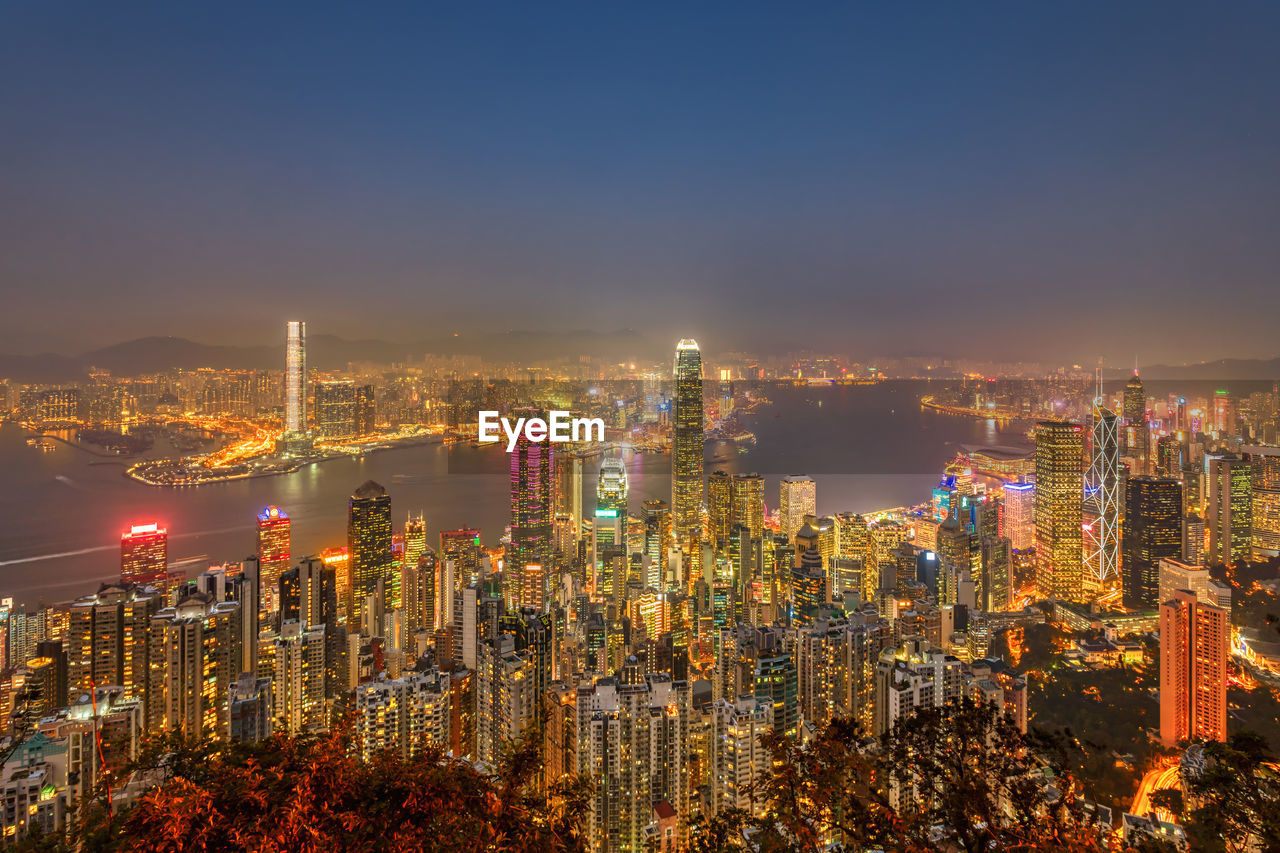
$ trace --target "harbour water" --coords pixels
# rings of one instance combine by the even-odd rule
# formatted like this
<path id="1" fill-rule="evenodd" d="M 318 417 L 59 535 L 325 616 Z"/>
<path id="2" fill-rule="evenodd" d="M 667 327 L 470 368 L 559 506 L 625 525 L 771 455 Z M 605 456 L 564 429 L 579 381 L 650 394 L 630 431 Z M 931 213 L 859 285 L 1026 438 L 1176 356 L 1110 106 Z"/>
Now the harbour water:
<path id="1" fill-rule="evenodd" d="M 345 543 L 347 498 L 364 480 L 376 480 L 390 492 L 397 527 L 409 512 L 425 514 L 430 542 L 444 529 L 478 525 L 486 544 L 497 543 L 509 518 L 506 477 L 498 474 L 458 474 L 457 470 L 486 466 L 450 465 L 450 454 L 504 454 L 501 448 L 418 446 L 376 452 L 359 459 L 334 459 L 287 475 L 176 489 L 144 486 L 123 476 L 124 465 L 58 442 L 48 451 L 28 444 L 23 429 L 6 423 L 0 431 L 0 594 L 30 603 L 64 601 L 92 591 L 100 581 L 118 576 L 120 533 L 132 523 L 157 521 L 169 529 L 171 561 L 188 560 L 192 573 L 207 563 L 242 559 L 255 551 L 256 513 L 267 504 L 283 507 L 293 520 L 293 553 L 302 554 Z M 747 417 L 746 427 L 758 437 L 754 445 L 708 442 L 706 470 L 755 471 L 767 476 L 765 496 L 770 510 L 776 507 L 779 478 L 794 473 L 815 477 L 819 512 L 866 511 L 923 502 L 959 445 L 1026 444 L 1017 426 L 1003 430 L 995 422 L 922 410 L 917 401 L 927 386 L 920 382 L 890 382 L 875 386 L 794 388 L 776 386 L 765 391 L 773 402 Z M 633 511 L 649 497 L 670 498 L 670 456 L 635 453 L 626 458 Z M 597 457 L 585 466 L 584 506 L 593 502 Z"/>

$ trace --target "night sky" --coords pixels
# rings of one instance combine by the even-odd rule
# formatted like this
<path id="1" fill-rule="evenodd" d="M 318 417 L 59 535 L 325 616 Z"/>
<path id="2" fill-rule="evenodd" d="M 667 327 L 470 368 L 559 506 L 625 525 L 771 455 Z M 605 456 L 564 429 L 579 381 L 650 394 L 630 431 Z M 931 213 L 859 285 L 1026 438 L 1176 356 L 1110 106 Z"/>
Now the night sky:
<path id="1" fill-rule="evenodd" d="M 1280 3 L 714 3 L 327 4 L 46 2 L 4 3 L 0 22 L 0 351 L 78 351 L 143 335 L 174 334 L 212 343 L 275 343 L 286 318 L 306 318 L 312 331 L 404 341 L 505 330 L 635 329 L 661 342 L 692 334 L 711 349 L 812 347 L 865 355 L 914 353 L 1129 363 L 1280 355 L 1275 333 L 1280 304 Z"/>

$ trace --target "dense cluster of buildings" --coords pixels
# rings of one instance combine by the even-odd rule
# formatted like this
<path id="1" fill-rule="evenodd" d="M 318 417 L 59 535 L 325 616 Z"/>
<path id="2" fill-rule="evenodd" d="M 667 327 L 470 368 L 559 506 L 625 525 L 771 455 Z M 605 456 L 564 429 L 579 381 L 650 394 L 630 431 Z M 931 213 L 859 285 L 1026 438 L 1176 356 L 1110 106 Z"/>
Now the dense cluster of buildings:
<path id="1" fill-rule="evenodd" d="M 999 632 L 1048 618 L 1089 621 L 1110 607 L 1128 627 L 1160 631 L 1161 733 L 1166 742 L 1225 737 L 1231 589 L 1212 580 L 1204 564 L 1275 555 L 1280 539 L 1280 449 L 1242 442 L 1235 422 L 1208 433 L 1175 419 L 1170 432 L 1154 422 L 1137 377 L 1125 389 L 1119 415 L 1098 395 L 1085 422 L 1046 420 L 1036 425 L 1034 455 L 989 453 L 993 477 L 951 468 L 927 505 L 898 513 L 819 515 L 815 480 L 798 474 L 781 478 L 775 514 L 766 514 L 764 476 L 704 469 L 704 371 L 697 342 L 683 339 L 676 348 L 670 412 L 671 500 L 632 501 L 623 460 L 607 455 L 600 464 L 594 506 L 584 505 L 584 454 L 521 438 L 509 455 L 510 528 L 491 546 L 477 529 L 445 530 L 429 540 L 425 519 L 410 515 L 399 525 L 387 489 L 367 481 L 350 495 L 346 544 L 312 555 L 293 554 L 288 512 L 269 506 L 257 516 L 257 552 L 190 577 L 170 572 L 165 528 L 135 525 L 121 539 L 120 580 L 62 607 L 6 606 L 0 707 L 12 735 L 3 778 L 8 836 L 58 828 L 103 777 L 127 800 L 130 780 L 117 774 L 145 736 L 166 731 L 251 742 L 277 732 L 321 733 L 343 714 L 353 714 L 361 752 L 411 755 L 429 747 L 491 769 L 511 742 L 537 733 L 546 785 L 574 773 L 592 782 L 589 842 L 599 852 L 683 849 L 696 819 L 728 809 L 760 810 L 753 784 L 771 768 L 759 736 L 769 730 L 805 740 L 835 718 L 854 718 L 870 738 L 919 710 L 969 696 L 996 703 L 1025 731 L 1028 717 L 1026 676 L 989 654 Z M 308 419 L 303 328 L 290 324 L 284 402 L 285 442 L 346 436 L 373 417 L 360 387 L 345 379 L 316 385 Z M 1110 637 L 1085 650 L 1101 658 L 1128 653 Z"/>

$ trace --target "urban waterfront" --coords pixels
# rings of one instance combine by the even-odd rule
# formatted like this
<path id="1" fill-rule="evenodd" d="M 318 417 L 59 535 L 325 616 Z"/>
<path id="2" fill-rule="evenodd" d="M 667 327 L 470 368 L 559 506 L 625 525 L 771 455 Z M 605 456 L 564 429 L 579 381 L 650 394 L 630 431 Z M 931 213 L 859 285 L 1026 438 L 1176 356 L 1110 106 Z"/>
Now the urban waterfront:
<path id="1" fill-rule="evenodd" d="M 256 549 L 256 513 L 269 504 L 287 509 L 292 520 L 296 554 L 312 553 L 346 541 L 347 500 L 354 488 L 369 478 L 387 487 L 398 524 L 408 512 L 424 514 L 431 537 L 440 530 L 478 525 L 487 545 L 496 545 L 509 518 L 507 477 L 494 474 L 450 474 L 450 454 L 487 454 L 506 462 L 501 448 L 428 445 L 378 451 L 358 459 L 332 459 L 289 474 L 183 488 L 151 488 L 123 477 L 127 461 L 106 459 L 59 443 L 46 452 L 27 443 L 28 432 L 11 423 L 0 426 L 0 460 L 6 484 L 0 495 L 0 587 L 17 601 L 54 603 L 79 596 L 119 576 L 119 536 L 131 524 L 155 520 L 168 527 L 172 563 L 190 560 L 189 571 L 197 574 L 209 562 L 241 560 Z M 818 482 L 819 512 L 870 511 L 925 502 L 942 469 L 962 445 L 1026 444 L 1025 435 L 994 422 L 921 410 L 918 401 L 928 382 L 892 381 L 872 386 L 770 387 L 771 402 L 748 421 L 758 441 L 744 454 L 731 442 L 707 442 L 705 470 L 754 471 L 767 476 L 766 495 L 777 495 L 777 480 L 791 473 L 809 474 Z M 667 454 L 632 453 L 626 459 L 633 501 L 670 496 L 670 460 Z M 591 505 L 600 457 L 590 460 L 584 476 L 584 501 Z"/>
<path id="2" fill-rule="evenodd" d="M 91 4 L 12 5 L 0 34 L 2 135 L 0 295 L 0 851 L 18 853 L 404 853 L 926 853 L 1280 852 L 1280 288 L 1278 5 L 524 4 Z"/>

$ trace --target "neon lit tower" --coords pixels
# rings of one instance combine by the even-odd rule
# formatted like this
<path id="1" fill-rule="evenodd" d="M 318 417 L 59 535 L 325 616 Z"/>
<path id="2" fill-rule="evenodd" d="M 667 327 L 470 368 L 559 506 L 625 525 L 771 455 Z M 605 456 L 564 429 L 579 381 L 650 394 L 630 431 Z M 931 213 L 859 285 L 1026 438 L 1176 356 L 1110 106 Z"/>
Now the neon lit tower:
<path id="1" fill-rule="evenodd" d="M 702 364 L 698 343 L 692 339 L 682 339 L 677 346 L 674 369 L 675 391 L 674 398 L 672 460 L 672 519 L 673 533 L 677 542 L 686 546 L 701 538 L 700 509 L 703 485 L 704 425 Z"/>
<path id="2" fill-rule="evenodd" d="M 121 581 L 166 589 L 167 573 L 167 530 L 154 523 L 143 525 L 132 525 L 130 530 L 121 535 Z"/>
<path id="3" fill-rule="evenodd" d="M 271 506 L 262 510 L 258 516 L 258 550 L 260 577 L 259 594 L 272 612 L 278 609 L 278 585 L 282 574 L 290 569 L 291 523 L 289 516 L 277 507 Z"/>
<path id="4" fill-rule="evenodd" d="M 306 390 L 305 321 L 289 321 L 287 325 L 286 342 L 286 369 L 285 378 L 286 406 L 284 430 L 287 438 L 303 435 L 307 431 Z"/>

